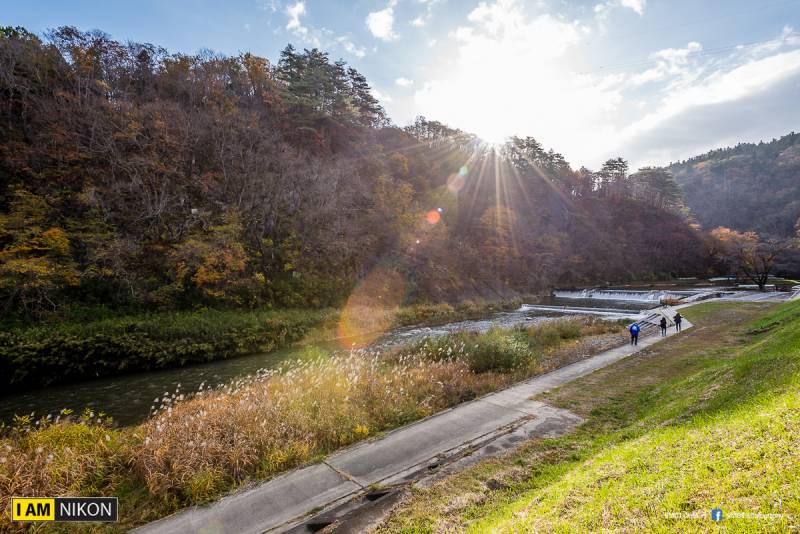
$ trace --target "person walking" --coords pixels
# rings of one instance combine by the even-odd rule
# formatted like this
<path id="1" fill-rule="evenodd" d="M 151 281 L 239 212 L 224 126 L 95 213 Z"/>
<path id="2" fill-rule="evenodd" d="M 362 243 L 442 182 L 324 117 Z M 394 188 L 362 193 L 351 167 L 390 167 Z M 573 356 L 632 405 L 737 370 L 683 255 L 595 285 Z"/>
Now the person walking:
<path id="1" fill-rule="evenodd" d="M 629 329 L 631 336 L 631 345 L 638 345 L 638 337 L 640 330 L 640 326 L 635 321 L 629 328 Z"/>
<path id="2" fill-rule="evenodd" d="M 678 312 L 677 312 L 673 319 L 675 323 L 676 329 L 679 333 L 681 331 L 682 315 Z"/>
<path id="3" fill-rule="evenodd" d="M 667 320 L 663 315 L 660 321 L 661 333 L 662 337 L 665 337 L 667 334 Z"/>

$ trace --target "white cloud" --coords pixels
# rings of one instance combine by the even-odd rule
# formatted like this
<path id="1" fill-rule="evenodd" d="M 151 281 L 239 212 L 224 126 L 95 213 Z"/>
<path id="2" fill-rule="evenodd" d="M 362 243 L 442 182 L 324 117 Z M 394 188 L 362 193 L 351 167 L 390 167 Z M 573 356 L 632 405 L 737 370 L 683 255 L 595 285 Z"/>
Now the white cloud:
<path id="1" fill-rule="evenodd" d="M 424 5 L 425 9 L 423 13 L 414 18 L 410 23 L 413 26 L 418 28 L 423 27 L 428 25 L 431 20 L 433 16 L 433 11 L 436 5 L 440 3 L 443 0 L 418 0 L 418 3 Z"/>
<path id="2" fill-rule="evenodd" d="M 650 55 L 651 60 L 656 63 L 656 65 L 642 72 L 632 75 L 629 81 L 634 85 L 642 85 L 651 82 L 663 80 L 669 76 L 677 76 L 687 79 L 691 78 L 690 60 L 691 56 L 701 52 L 703 48 L 699 42 L 692 41 L 684 48 L 669 48 L 658 51 Z"/>
<path id="3" fill-rule="evenodd" d="M 704 139 L 697 152 L 709 146 L 722 146 L 735 132 L 756 131 L 755 126 L 727 122 L 720 110 L 730 113 L 739 104 L 770 111 L 772 124 L 788 124 L 786 117 L 798 117 L 800 106 L 787 101 L 782 106 L 799 110 L 796 114 L 776 112 L 777 104 L 766 101 L 768 94 L 786 95 L 800 88 L 800 36 L 788 27 L 770 42 L 721 50 L 705 50 L 700 42 L 655 51 L 639 62 L 630 60 L 618 70 L 607 68 L 586 72 L 584 48 L 591 30 L 554 14 L 528 13 L 520 0 L 483 1 L 468 14 L 466 22 L 446 36 L 441 56 L 419 66 L 422 73 L 434 73 L 415 81 L 414 108 L 400 100 L 389 107 L 409 115 L 394 120 L 410 120 L 414 113 L 432 117 L 495 142 L 511 135 L 533 135 L 546 146 L 562 152 L 575 167 L 584 164 L 596 169 L 605 159 L 619 155 L 630 158 L 632 165 L 666 163 L 661 157 L 676 155 L 663 147 L 682 145 L 683 140 L 672 136 L 687 134 L 681 124 L 693 117 L 691 139 Z M 708 131 L 703 131 L 697 117 L 710 117 Z"/>
<path id="4" fill-rule="evenodd" d="M 346 52 L 359 58 L 363 58 L 366 54 L 366 49 L 357 45 L 347 36 L 341 36 L 336 39 L 337 44 L 338 42 Z"/>
<path id="5" fill-rule="evenodd" d="M 286 27 L 287 30 L 294 31 L 298 31 L 302 32 L 307 31 L 302 25 L 300 19 L 306 12 L 305 1 L 299 0 L 294 4 L 286 7 L 286 14 L 289 18 Z"/>
<path id="6" fill-rule="evenodd" d="M 781 34 L 777 38 L 760 43 L 749 45 L 741 45 L 737 48 L 744 51 L 745 49 L 750 56 L 758 56 L 764 53 L 774 52 L 783 47 L 790 46 L 796 46 L 800 45 L 800 35 L 790 26 L 787 25 L 783 27 Z"/>
<path id="7" fill-rule="evenodd" d="M 644 14 L 644 11 L 646 0 L 620 0 L 620 5 L 627 8 L 631 9 L 641 16 Z"/>
<path id="8" fill-rule="evenodd" d="M 701 51 L 703 47 L 700 43 L 693 41 L 688 43 L 685 48 L 670 48 L 661 50 L 652 55 L 653 57 L 663 59 L 671 63 L 685 63 L 690 54 Z"/>
<path id="9" fill-rule="evenodd" d="M 373 36 L 385 41 L 390 41 L 396 39 L 397 35 L 394 30 L 394 12 L 395 0 L 390 0 L 389 4 L 382 10 L 369 13 L 366 19 L 367 26 Z"/>
<path id="10" fill-rule="evenodd" d="M 635 166 L 650 165 L 659 165 L 681 160 L 707 151 L 711 149 L 734 145 L 741 142 L 756 142 L 777 137 L 791 131 L 796 131 L 800 120 L 800 106 L 794 105 L 800 85 L 800 74 L 795 74 L 773 84 L 763 90 L 735 100 L 688 108 L 684 111 L 663 119 L 656 128 L 644 130 L 626 142 L 624 149 L 635 157 Z"/>
<path id="11" fill-rule="evenodd" d="M 765 90 L 784 79 L 800 73 L 800 49 L 790 52 L 782 53 L 746 63 L 726 71 L 722 70 L 714 71 L 699 82 L 675 88 L 664 96 L 660 107 L 655 111 L 643 117 L 627 127 L 623 133 L 624 138 L 631 139 L 645 131 L 654 129 L 661 123 L 689 109 L 735 101 Z"/>
<path id="12" fill-rule="evenodd" d="M 413 80 L 408 79 L 404 77 L 400 77 L 395 80 L 395 84 L 401 87 L 408 87 L 414 84 Z"/>
<path id="13" fill-rule="evenodd" d="M 691 54 L 702 51 L 700 43 L 691 42 L 685 48 L 660 50 L 651 56 L 659 61 L 657 66 L 630 76 L 629 81 L 636 83 L 647 77 L 660 82 L 660 88 L 650 96 L 649 112 L 632 118 L 629 122 L 622 124 L 616 134 L 618 150 L 630 150 L 634 160 L 642 164 L 661 164 L 698 153 L 711 148 L 741 141 L 743 135 L 754 132 L 765 132 L 767 124 L 786 124 L 782 128 L 787 130 L 798 115 L 791 100 L 771 102 L 775 98 L 785 98 L 800 86 L 800 50 L 787 48 L 800 46 L 800 39 L 794 40 L 793 32 L 784 30 L 778 38 L 756 45 L 739 47 L 726 57 L 702 61 Z M 746 115 L 751 122 L 757 117 L 758 126 L 735 119 Z M 780 128 L 771 135 L 786 133 Z M 775 111 L 783 105 L 783 111 Z"/>
<path id="14" fill-rule="evenodd" d="M 631 9 L 640 16 L 644 15 L 646 0 L 608 0 L 605 2 L 599 3 L 594 6 L 594 11 L 598 18 L 602 20 L 606 19 L 613 8 L 620 7 Z"/>
<path id="15" fill-rule="evenodd" d="M 302 24 L 301 18 L 307 14 L 305 1 L 299 0 L 293 4 L 286 7 L 285 12 L 288 18 L 286 29 L 294 35 L 305 42 L 309 42 L 316 46 L 320 46 L 319 38 L 309 32 L 309 28 Z"/>
<path id="16" fill-rule="evenodd" d="M 268 12 L 273 13 L 277 12 L 280 6 L 278 0 L 261 0 L 258 4 L 261 9 Z"/>
<path id="17" fill-rule="evenodd" d="M 302 42 L 318 48 L 329 49 L 338 45 L 348 53 L 358 58 L 363 58 L 366 54 L 366 49 L 354 43 L 348 34 L 333 38 L 334 34 L 331 30 L 324 28 L 317 28 L 305 24 L 302 19 L 308 15 L 305 0 L 298 0 L 292 4 L 287 5 L 284 12 L 288 19 L 285 27 L 291 34 Z M 274 6 L 274 2 L 269 4 L 262 4 L 263 9 L 277 9 L 269 6 Z"/>

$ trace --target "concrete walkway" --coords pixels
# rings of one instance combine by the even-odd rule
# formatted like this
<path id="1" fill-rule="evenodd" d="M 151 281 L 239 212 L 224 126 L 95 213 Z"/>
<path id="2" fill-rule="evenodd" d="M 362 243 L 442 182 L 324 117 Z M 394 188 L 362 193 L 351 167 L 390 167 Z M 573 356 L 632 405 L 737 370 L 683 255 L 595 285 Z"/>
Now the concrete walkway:
<path id="1" fill-rule="evenodd" d="M 557 436 L 569 431 L 583 421 L 577 415 L 530 399 L 536 395 L 593 372 L 654 344 L 663 339 L 657 334 L 640 340 L 638 347 L 625 345 L 525 381 L 511 387 L 457 406 L 391 432 L 379 439 L 366 441 L 334 454 L 323 462 L 290 472 L 255 487 L 241 490 L 205 507 L 193 507 L 135 530 L 140 533 L 258 533 L 268 531 L 284 531 L 302 524 L 310 516 L 369 493 L 375 487 L 402 483 L 419 478 L 419 474 L 458 461 L 467 453 L 523 431 L 526 438 Z M 675 328 L 670 328 L 669 335 L 676 335 Z M 692 326 L 685 320 L 684 329 Z"/>

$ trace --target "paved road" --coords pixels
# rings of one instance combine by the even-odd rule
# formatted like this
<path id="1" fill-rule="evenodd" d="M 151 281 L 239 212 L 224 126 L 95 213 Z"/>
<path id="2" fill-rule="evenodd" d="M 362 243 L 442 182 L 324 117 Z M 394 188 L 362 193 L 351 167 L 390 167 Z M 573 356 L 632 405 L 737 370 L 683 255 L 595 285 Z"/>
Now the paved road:
<path id="1" fill-rule="evenodd" d="M 134 532 L 151 534 L 172 533 L 255 533 L 286 530 L 299 524 L 311 514 L 340 505 L 364 494 L 377 485 L 385 486 L 411 480 L 429 468 L 463 460 L 465 451 L 483 448 L 524 433 L 525 438 L 557 436 L 569 431 L 583 421 L 577 415 L 530 399 L 536 395 L 611 364 L 661 340 L 659 335 L 641 339 L 638 347 L 622 346 L 458 406 L 393 431 L 381 438 L 364 442 L 334 454 L 323 462 L 293 471 L 252 488 L 242 490 L 205 507 L 194 507 L 142 527 Z M 687 320 L 683 329 L 692 327 Z M 668 335 L 676 335 L 673 328 Z"/>

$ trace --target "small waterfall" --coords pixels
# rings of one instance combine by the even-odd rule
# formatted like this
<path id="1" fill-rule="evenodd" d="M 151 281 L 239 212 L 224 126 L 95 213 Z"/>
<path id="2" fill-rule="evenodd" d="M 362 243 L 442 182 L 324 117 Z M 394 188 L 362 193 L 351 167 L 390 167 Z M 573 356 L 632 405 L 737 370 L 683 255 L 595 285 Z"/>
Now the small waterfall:
<path id="1" fill-rule="evenodd" d="M 575 299 L 589 299 L 608 300 L 625 301 L 648 302 L 657 303 L 666 298 L 680 299 L 696 293 L 692 291 L 645 290 L 614 290 L 592 289 L 584 289 L 582 290 L 554 290 L 553 295 L 558 298 Z"/>

